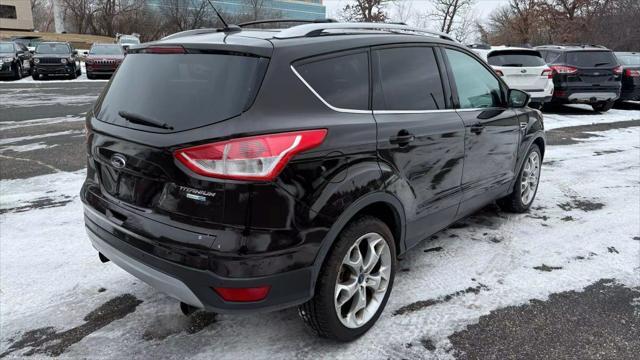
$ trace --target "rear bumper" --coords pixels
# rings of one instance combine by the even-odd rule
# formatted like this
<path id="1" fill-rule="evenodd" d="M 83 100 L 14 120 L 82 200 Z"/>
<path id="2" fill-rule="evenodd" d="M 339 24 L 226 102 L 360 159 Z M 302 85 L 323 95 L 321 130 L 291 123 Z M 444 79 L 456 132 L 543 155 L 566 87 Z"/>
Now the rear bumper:
<path id="1" fill-rule="evenodd" d="M 116 71 L 117 67 L 111 68 L 93 68 L 89 66 L 86 67 L 86 72 L 87 74 L 96 75 L 112 75 Z"/>
<path id="2" fill-rule="evenodd" d="M 567 89 L 561 89 L 555 88 L 552 101 L 562 103 L 577 103 L 592 104 L 605 101 L 612 101 L 617 100 L 620 96 L 620 88 L 609 88 L 587 89 L 582 89 L 578 88 L 574 89 L 569 88 Z"/>
<path id="3" fill-rule="evenodd" d="M 182 265 L 142 250 L 123 239 L 132 236 L 144 241 L 143 237 L 119 226 L 91 207 L 85 204 L 85 223 L 87 232 L 94 248 L 124 270 L 157 289 L 187 304 L 210 311 L 221 313 L 245 313 L 263 311 L 273 311 L 301 304 L 309 300 L 313 294 L 312 282 L 313 270 L 309 267 L 272 275 L 258 277 L 236 278 L 223 277 L 210 271 Z M 226 302 L 214 291 L 212 287 L 240 288 L 261 287 L 270 285 L 270 291 L 264 300 L 253 302 Z M 224 263 L 226 258 L 211 255 L 208 261 Z"/>
<path id="4" fill-rule="evenodd" d="M 13 76 L 14 74 L 13 63 L 4 63 L 0 62 L 0 76 Z"/>

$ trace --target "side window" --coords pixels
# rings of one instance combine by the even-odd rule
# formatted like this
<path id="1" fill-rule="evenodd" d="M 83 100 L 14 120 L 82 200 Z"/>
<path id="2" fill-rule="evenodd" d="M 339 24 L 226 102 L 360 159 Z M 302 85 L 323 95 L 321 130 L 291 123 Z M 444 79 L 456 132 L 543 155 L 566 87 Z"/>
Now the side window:
<path id="1" fill-rule="evenodd" d="M 320 97 L 329 104 L 334 107 L 345 109 L 366 110 L 369 108 L 369 77 L 368 54 L 364 51 L 363 53 L 351 54 L 325 59 L 303 64 L 295 67 L 299 74 Z"/>
<path id="2" fill-rule="evenodd" d="M 561 53 L 560 52 L 548 51 L 545 56 L 544 58 L 546 63 L 548 64 L 552 64 L 556 62 L 559 58 Z"/>
<path id="3" fill-rule="evenodd" d="M 433 49 L 429 47 L 402 47 L 377 50 L 372 52 L 373 56 L 374 75 L 373 110 L 436 110 L 445 108 L 444 94 L 440 74 Z"/>
<path id="4" fill-rule="evenodd" d="M 461 108 L 481 108 L 500 107 L 503 103 L 502 90 L 501 85 L 497 78 L 486 68 L 482 64 L 472 57 L 459 51 L 449 49 L 445 49 L 450 64 L 454 79 Z"/>

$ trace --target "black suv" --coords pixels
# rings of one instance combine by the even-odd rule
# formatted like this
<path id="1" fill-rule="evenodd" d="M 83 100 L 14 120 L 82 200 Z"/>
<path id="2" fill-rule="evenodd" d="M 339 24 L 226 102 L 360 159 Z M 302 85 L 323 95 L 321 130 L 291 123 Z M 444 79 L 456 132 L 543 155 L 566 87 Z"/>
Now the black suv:
<path id="1" fill-rule="evenodd" d="M 616 100 L 620 97 L 622 68 L 612 51 L 601 46 L 587 45 L 573 45 L 567 46 L 545 45 L 536 47 L 552 70 L 554 85 L 554 90 L 552 102 L 558 104 L 576 103 L 589 104 L 595 111 L 606 112 L 612 108 Z"/>
<path id="2" fill-rule="evenodd" d="M 0 42 L 0 77 L 10 77 L 15 80 L 19 80 L 24 76 L 28 76 L 31 71 L 31 59 L 32 55 L 29 51 L 23 44 L 11 42 Z"/>
<path id="3" fill-rule="evenodd" d="M 222 313 L 242 313 L 298 306 L 300 315 L 319 335 L 345 341 L 354 339 L 369 329 L 380 315 L 389 297 L 397 268 L 396 258 L 427 237 L 496 200 L 508 211 L 524 212 L 530 207 L 536 193 L 545 144 L 541 112 L 526 107 L 528 94 L 509 89 L 490 67 L 468 49 L 443 35 L 395 24 L 312 23 L 277 31 L 233 28 L 186 31 L 155 42 L 133 47 L 87 117 L 88 172 L 81 193 L 87 232 L 102 261 L 111 261 L 154 287 L 180 300 L 183 311 L 199 308 Z"/>
<path id="4" fill-rule="evenodd" d="M 622 89 L 619 101 L 630 100 L 640 100 L 640 52 L 615 52 L 616 56 L 623 68 L 622 71 Z"/>
<path id="5" fill-rule="evenodd" d="M 37 45 L 33 59 L 33 67 L 32 76 L 34 80 L 51 76 L 65 76 L 73 79 L 81 75 L 81 65 L 77 50 L 75 50 L 71 44 L 64 42 L 43 42 Z"/>

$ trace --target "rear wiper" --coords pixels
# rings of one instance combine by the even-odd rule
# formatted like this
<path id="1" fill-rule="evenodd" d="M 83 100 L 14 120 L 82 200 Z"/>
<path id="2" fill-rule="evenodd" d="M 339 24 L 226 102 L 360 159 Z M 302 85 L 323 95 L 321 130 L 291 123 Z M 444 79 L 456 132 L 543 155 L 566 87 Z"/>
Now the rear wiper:
<path id="1" fill-rule="evenodd" d="M 131 113 L 124 111 L 118 111 L 118 115 L 132 123 L 154 127 L 170 130 L 173 130 L 173 127 L 168 125 L 165 123 L 161 123 L 155 120 L 150 119 L 140 115 Z"/>
<path id="2" fill-rule="evenodd" d="M 610 64 L 610 62 L 604 62 L 602 63 L 596 63 L 594 67 L 598 67 L 604 65 Z"/>
<path id="3" fill-rule="evenodd" d="M 507 67 L 521 67 L 524 65 L 522 64 L 518 64 L 512 63 L 514 64 L 504 64 L 500 66 Z"/>

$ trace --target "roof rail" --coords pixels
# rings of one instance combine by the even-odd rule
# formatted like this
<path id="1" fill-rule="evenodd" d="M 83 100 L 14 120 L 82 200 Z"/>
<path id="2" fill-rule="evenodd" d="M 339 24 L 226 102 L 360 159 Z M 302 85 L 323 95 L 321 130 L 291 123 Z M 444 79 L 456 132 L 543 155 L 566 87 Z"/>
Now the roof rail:
<path id="1" fill-rule="evenodd" d="M 325 30 L 380 30 L 392 32 L 396 31 L 401 32 L 408 32 L 419 33 L 451 41 L 455 41 L 452 37 L 447 34 L 420 28 L 416 28 L 406 25 L 386 23 L 314 23 L 295 26 L 284 30 L 273 36 L 278 39 L 284 39 L 302 37 L 310 37 L 322 35 Z"/>
<path id="2" fill-rule="evenodd" d="M 337 20 L 329 18 L 327 19 L 317 19 L 313 20 L 303 19 L 270 19 L 260 20 L 245 22 L 238 24 L 238 26 L 242 27 L 261 24 L 282 23 L 336 23 Z"/>

